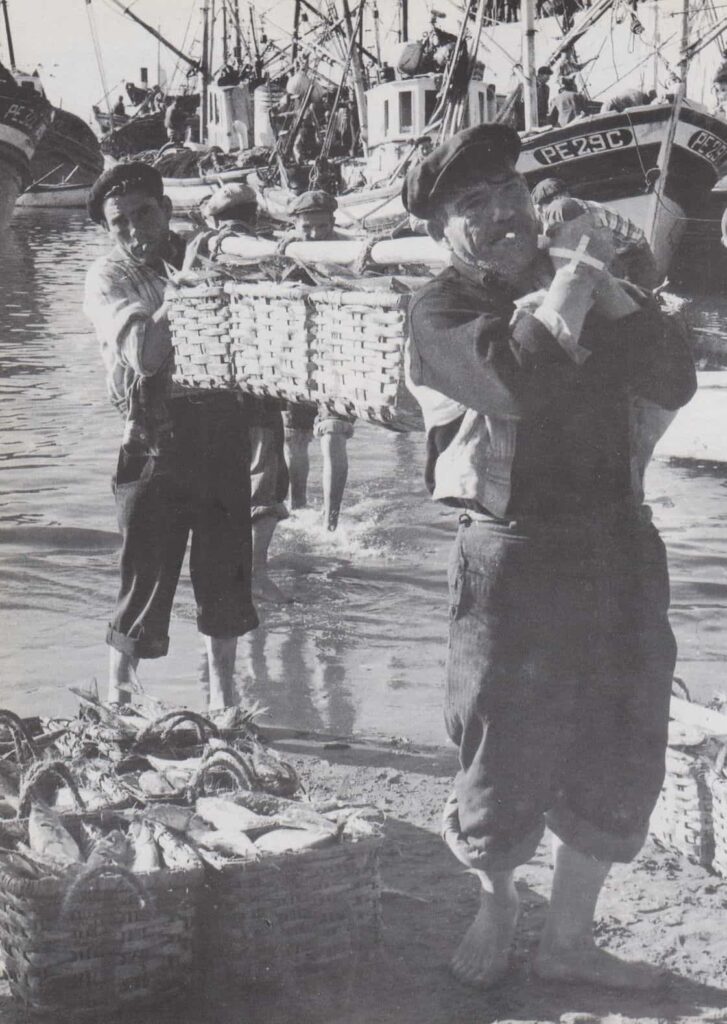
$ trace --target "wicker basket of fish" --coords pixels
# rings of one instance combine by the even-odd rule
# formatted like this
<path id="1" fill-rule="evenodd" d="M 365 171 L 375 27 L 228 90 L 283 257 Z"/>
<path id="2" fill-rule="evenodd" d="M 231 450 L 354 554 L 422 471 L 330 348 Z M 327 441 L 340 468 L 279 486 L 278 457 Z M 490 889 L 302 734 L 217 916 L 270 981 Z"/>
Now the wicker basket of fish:
<path id="1" fill-rule="evenodd" d="M 68 1013 L 102 1019 L 121 1008 L 176 998 L 194 982 L 198 909 L 204 878 L 203 864 L 193 847 L 158 822 L 130 812 L 75 813 L 61 816 L 40 802 L 31 802 L 28 817 L 0 824 L 0 948 L 12 995 L 29 1012 L 47 1014 L 54 1020 Z"/>
<path id="2" fill-rule="evenodd" d="M 666 757 L 666 773 L 664 785 L 650 822 L 651 832 L 662 844 L 701 866 L 710 866 L 713 860 L 715 841 L 713 821 L 713 802 L 708 777 L 711 762 L 709 744 L 700 730 L 689 730 L 673 721 L 670 725 L 670 737 Z"/>
<path id="3" fill-rule="evenodd" d="M 727 758 L 727 746 L 723 745 L 720 750 L 715 760 L 714 766 L 708 771 L 707 779 L 712 800 L 712 815 L 714 846 L 714 854 L 712 866 L 720 875 L 727 878 L 727 774 L 725 768 L 725 762 Z"/>
<path id="4" fill-rule="evenodd" d="M 423 429 L 422 418 L 418 403 L 407 389 L 405 381 L 405 349 L 407 337 L 407 315 L 408 295 L 382 289 L 378 291 L 329 289 L 313 291 L 310 297 L 314 312 L 311 345 L 311 358 L 313 365 L 312 396 L 321 408 L 358 417 L 394 430 L 406 431 Z"/>
<path id="5" fill-rule="evenodd" d="M 232 338 L 230 330 L 230 308 L 228 295 L 221 283 L 203 282 L 198 284 L 178 286 L 167 290 L 166 299 L 171 334 L 175 352 L 174 381 L 187 387 L 206 389 L 235 387 L 231 356 Z"/>
<path id="6" fill-rule="evenodd" d="M 310 288 L 304 285 L 243 282 L 228 282 L 226 288 L 230 301 L 230 327 L 233 377 L 241 389 L 259 395 L 269 395 L 298 402 L 311 401 L 312 369 L 310 345 L 311 327 L 311 307 L 307 298 Z"/>
<path id="7" fill-rule="evenodd" d="M 340 808 L 324 813 L 304 801 L 289 800 L 243 790 L 231 797 L 199 797 L 191 833 L 203 854 L 216 870 L 209 872 L 201 922 L 201 946 L 206 956 L 206 972 L 224 981 L 276 983 L 297 972 L 329 968 L 332 963 L 362 959 L 375 949 L 380 937 L 380 906 L 378 861 L 381 842 L 378 826 L 360 809 Z"/>

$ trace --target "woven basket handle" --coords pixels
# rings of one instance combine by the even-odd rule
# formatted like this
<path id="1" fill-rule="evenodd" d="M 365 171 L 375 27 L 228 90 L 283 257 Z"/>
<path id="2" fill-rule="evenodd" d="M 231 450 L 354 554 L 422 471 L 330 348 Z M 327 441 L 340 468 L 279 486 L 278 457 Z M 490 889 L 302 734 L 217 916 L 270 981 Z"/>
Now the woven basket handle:
<path id="1" fill-rule="evenodd" d="M 198 741 L 203 744 L 207 738 L 219 738 L 219 732 L 216 726 L 208 719 L 194 712 L 187 710 L 177 710 L 166 713 L 151 723 L 139 734 L 137 743 L 140 743 L 156 735 L 163 741 L 167 740 L 175 729 L 183 724 L 188 723 L 193 725 L 197 734 Z"/>
<path id="2" fill-rule="evenodd" d="M 35 790 L 39 781 L 47 777 L 52 777 L 68 786 L 74 798 L 78 810 L 84 811 L 86 806 L 75 781 L 67 765 L 59 761 L 38 761 L 24 778 L 19 799 L 17 817 L 22 818 L 28 815 Z"/>
<path id="3" fill-rule="evenodd" d="M 140 879 L 128 869 L 119 865 L 104 864 L 84 870 L 73 880 L 64 898 L 60 913 L 61 921 L 79 905 L 87 897 L 89 889 L 98 878 L 114 878 L 118 883 L 117 889 L 128 889 L 136 898 L 139 908 L 148 912 L 153 909 L 151 895 L 144 886 Z M 123 908 L 119 908 L 120 916 L 123 912 Z"/>
<path id="4" fill-rule="evenodd" d="M 27 760 L 37 760 L 38 756 L 37 748 L 21 718 L 13 712 L 7 709 L 0 709 L 0 726 L 5 726 L 11 734 L 15 751 L 16 761 L 20 764 Z M 23 753 L 23 744 L 27 749 L 29 757 Z"/>
<path id="5" fill-rule="evenodd" d="M 239 789 L 252 789 L 255 785 L 255 776 L 243 756 L 232 748 L 225 749 L 217 749 L 207 754 L 194 776 L 189 787 L 190 797 L 195 798 L 205 793 L 205 783 L 210 774 L 227 775 Z"/>

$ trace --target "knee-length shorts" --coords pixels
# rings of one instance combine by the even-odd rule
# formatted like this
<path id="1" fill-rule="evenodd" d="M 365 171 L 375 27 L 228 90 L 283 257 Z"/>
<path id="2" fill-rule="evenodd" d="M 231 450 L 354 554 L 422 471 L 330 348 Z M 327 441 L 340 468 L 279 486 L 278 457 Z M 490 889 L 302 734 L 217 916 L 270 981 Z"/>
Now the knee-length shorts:
<path id="1" fill-rule="evenodd" d="M 162 455 L 135 454 L 122 446 L 113 485 L 122 544 L 120 559 L 121 580 L 115 610 L 107 632 L 107 644 L 134 657 L 147 658 L 163 657 L 168 652 L 171 609 L 190 535 L 190 572 L 197 609 L 197 625 L 201 633 L 217 638 L 237 637 L 254 628 L 258 622 L 251 596 L 250 446 L 245 411 L 233 394 L 217 394 L 202 398 L 181 398 L 170 400 L 169 407 L 174 437 L 174 450 Z"/>
<path id="2" fill-rule="evenodd" d="M 450 636 L 445 715 L 449 735 L 459 747 L 460 768 L 444 816 L 443 835 L 458 858 L 473 868 L 505 871 L 531 859 L 547 824 L 560 839 L 584 853 L 605 861 L 628 861 L 636 855 L 647 835 L 649 818 L 663 782 L 670 694 L 677 647 L 668 621 L 669 587 L 665 550 L 656 528 L 635 513 L 577 518 L 559 525 L 530 522 L 506 524 L 463 516 L 449 566 Z"/>

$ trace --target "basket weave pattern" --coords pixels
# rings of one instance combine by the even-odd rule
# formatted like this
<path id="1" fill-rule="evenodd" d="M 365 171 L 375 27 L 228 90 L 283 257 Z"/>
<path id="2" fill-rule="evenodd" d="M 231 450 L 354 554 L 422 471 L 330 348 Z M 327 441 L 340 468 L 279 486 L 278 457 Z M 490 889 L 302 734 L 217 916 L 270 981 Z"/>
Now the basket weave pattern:
<path id="1" fill-rule="evenodd" d="M 290 972 L 328 967 L 330 963 L 362 954 L 374 947 L 380 936 L 380 911 L 378 861 L 380 839 L 364 839 L 260 860 L 232 862 L 209 879 L 202 915 L 202 947 L 206 952 L 212 969 L 228 973 L 242 982 L 279 979 Z"/>
<path id="2" fill-rule="evenodd" d="M 224 285 L 181 287 L 170 293 L 170 322 L 176 357 L 175 380 L 191 388 L 238 387 L 250 393 L 318 405 L 321 410 L 350 415 L 397 430 L 417 430 L 422 428 L 421 410 L 405 384 L 406 309 L 409 296 L 383 290 L 374 291 L 312 288 L 308 286 L 252 282 L 229 282 Z"/>
<path id="3" fill-rule="evenodd" d="M 703 866 L 711 866 L 714 854 L 715 840 L 713 829 L 712 795 L 708 782 L 708 761 L 697 752 L 686 752 L 669 748 L 666 757 L 666 774 L 664 786 L 651 818 L 651 833 L 665 845 L 684 855 L 690 860 Z"/>
<path id="4" fill-rule="evenodd" d="M 235 386 L 231 357 L 230 310 L 227 296 L 223 286 L 202 285 L 170 290 L 167 294 L 170 327 L 175 353 L 174 381 L 195 388 L 230 388 Z"/>
<path id="5" fill-rule="evenodd" d="M 304 285 L 244 284 L 227 284 L 226 289 L 230 299 L 230 326 L 233 377 L 240 388 L 253 393 L 300 401 L 310 400 L 311 384 L 309 308 Z"/>
<path id="6" fill-rule="evenodd" d="M 0 867 L 0 949 L 13 996 L 33 1012 L 54 1014 L 67 1009 L 76 1014 L 112 1010 L 175 996 L 191 983 L 196 954 L 195 941 L 199 899 L 204 877 L 203 869 L 153 871 L 137 876 L 147 894 L 142 906 L 138 894 L 115 875 L 96 877 L 68 904 L 69 880 L 50 876 L 36 880 L 13 877 Z M 98 816 L 86 815 L 83 820 L 98 820 Z"/>
<path id="7" fill-rule="evenodd" d="M 310 296 L 315 311 L 311 342 L 311 359 L 315 367 L 313 376 L 314 396 L 322 407 L 401 429 L 416 429 L 419 424 L 418 405 L 406 388 L 404 370 L 407 296 L 383 291 L 374 292 L 360 291 L 353 292 L 328 290 L 315 292 Z"/>

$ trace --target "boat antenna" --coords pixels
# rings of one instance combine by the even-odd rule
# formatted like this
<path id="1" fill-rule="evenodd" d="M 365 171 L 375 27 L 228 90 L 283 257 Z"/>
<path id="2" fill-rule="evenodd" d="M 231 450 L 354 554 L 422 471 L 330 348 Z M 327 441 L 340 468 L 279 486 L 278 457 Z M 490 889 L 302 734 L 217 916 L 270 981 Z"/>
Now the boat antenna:
<path id="1" fill-rule="evenodd" d="M 16 70 L 15 56 L 7 6 L 7 0 L 2 0 L 5 29 L 9 60 L 11 69 Z"/>

